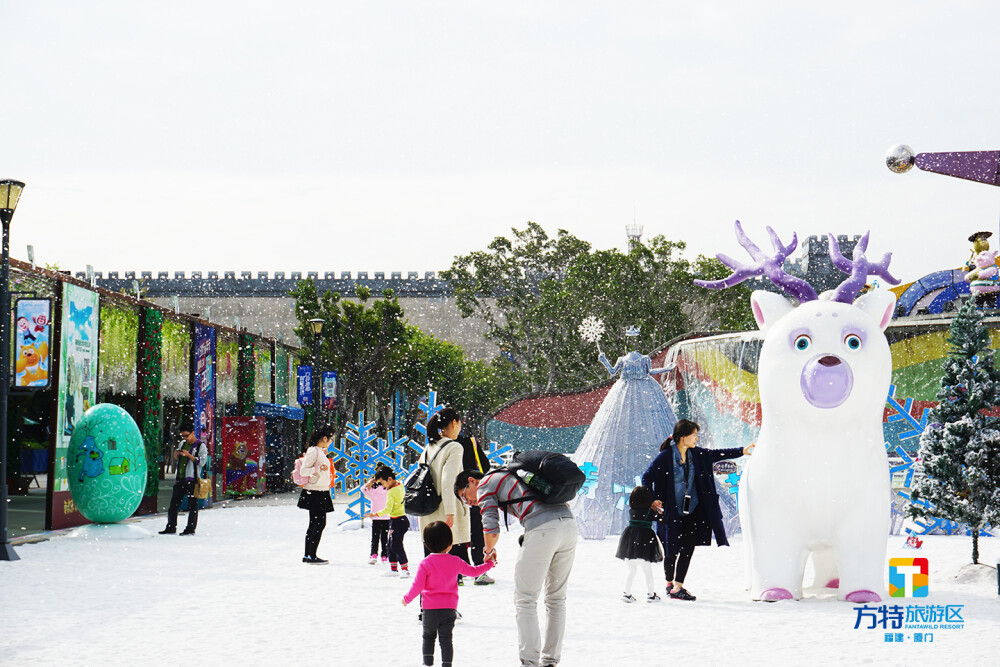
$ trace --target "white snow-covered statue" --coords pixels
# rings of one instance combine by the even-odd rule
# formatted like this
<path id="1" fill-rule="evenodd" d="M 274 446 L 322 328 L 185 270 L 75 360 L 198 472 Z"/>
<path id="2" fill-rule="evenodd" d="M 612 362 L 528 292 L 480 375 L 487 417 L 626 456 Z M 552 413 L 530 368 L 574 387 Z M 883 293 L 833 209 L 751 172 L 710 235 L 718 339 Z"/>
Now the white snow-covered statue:
<path id="1" fill-rule="evenodd" d="M 724 288 L 761 274 L 799 301 L 798 307 L 780 295 L 756 290 L 751 297 L 753 314 L 763 334 L 758 373 L 762 419 L 755 453 L 742 474 L 739 490 L 739 507 L 753 599 L 771 601 L 801 598 L 806 559 L 813 554 L 817 584 L 838 589 L 838 597 L 856 603 L 878 601 L 884 596 L 883 580 L 891 506 L 890 479 L 881 423 L 892 371 L 889 347 L 883 332 L 893 316 L 896 296 L 887 290 L 873 290 L 855 299 L 869 275 L 876 275 L 890 284 L 899 284 L 888 272 L 890 253 L 873 265 L 865 257 L 868 233 L 858 242 L 851 261 L 843 258 L 834 235 L 829 235 L 831 261 L 850 278 L 820 298 L 810 284 L 783 271 L 783 260 L 796 248 L 796 237 L 785 247 L 771 228 L 767 229 L 776 253 L 769 258 L 744 233 L 737 220 L 736 237 L 755 262 L 744 266 L 721 253 L 718 258 L 735 272 L 728 279 L 695 283 L 707 288 Z"/>
<path id="2" fill-rule="evenodd" d="M 619 378 L 607 394 L 571 459 L 581 467 L 590 462 L 597 467 L 597 481 L 571 504 L 581 536 L 588 539 L 601 539 L 610 534 L 619 534 L 629 523 L 628 493 L 659 451 L 659 446 L 672 432 L 676 419 L 660 385 L 652 376 L 667 372 L 670 368 L 653 369 L 650 357 L 637 351 L 631 351 L 611 365 L 598 344 L 599 360 L 612 376 L 619 374 Z M 589 317 L 579 329 L 586 340 L 597 343 L 604 326 L 599 321 Z M 627 337 L 638 336 L 641 331 L 631 326 L 626 332 Z"/>

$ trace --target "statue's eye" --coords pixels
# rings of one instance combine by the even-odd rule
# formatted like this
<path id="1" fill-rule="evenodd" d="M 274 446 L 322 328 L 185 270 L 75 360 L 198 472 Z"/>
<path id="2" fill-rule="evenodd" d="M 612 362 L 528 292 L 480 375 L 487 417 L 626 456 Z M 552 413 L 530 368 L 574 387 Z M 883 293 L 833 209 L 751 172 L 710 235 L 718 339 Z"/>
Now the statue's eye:
<path id="1" fill-rule="evenodd" d="M 855 334 L 850 334 L 845 337 L 845 343 L 849 349 L 854 350 L 860 349 L 862 342 L 859 336 Z"/>
<path id="2" fill-rule="evenodd" d="M 797 337 L 794 341 L 794 345 L 796 349 L 801 351 L 807 349 L 811 343 L 811 339 L 808 335 L 804 335 L 804 334 Z"/>

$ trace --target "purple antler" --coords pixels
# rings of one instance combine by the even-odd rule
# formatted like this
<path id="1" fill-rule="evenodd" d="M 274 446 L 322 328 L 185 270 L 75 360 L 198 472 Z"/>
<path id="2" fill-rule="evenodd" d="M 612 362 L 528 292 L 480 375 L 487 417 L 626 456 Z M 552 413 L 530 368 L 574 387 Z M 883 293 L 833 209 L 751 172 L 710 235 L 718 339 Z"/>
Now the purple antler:
<path id="1" fill-rule="evenodd" d="M 868 243 L 870 231 L 867 231 L 856 245 L 853 254 L 853 260 L 847 260 L 842 254 L 835 236 L 828 232 L 830 258 L 835 267 L 850 276 L 836 288 L 830 300 L 851 304 L 865 285 L 868 276 L 873 275 L 883 278 L 886 282 L 892 285 L 897 285 L 900 281 L 892 276 L 888 270 L 891 259 L 891 253 L 884 254 L 880 262 L 872 265 L 867 259 L 865 253 Z"/>
<path id="2" fill-rule="evenodd" d="M 716 257 L 734 272 L 724 280 L 710 281 L 694 280 L 695 285 L 710 289 L 722 289 L 731 287 L 755 276 L 763 275 L 786 293 L 802 302 L 817 300 L 817 294 L 810 284 L 801 279 L 783 272 L 783 262 L 797 247 L 797 237 L 794 233 L 790 244 L 785 246 L 771 227 L 766 228 L 776 254 L 772 257 L 766 256 L 763 251 L 748 238 L 737 219 L 734 226 L 737 239 L 741 246 L 746 250 L 755 263 L 751 265 L 744 265 L 720 252 Z"/>

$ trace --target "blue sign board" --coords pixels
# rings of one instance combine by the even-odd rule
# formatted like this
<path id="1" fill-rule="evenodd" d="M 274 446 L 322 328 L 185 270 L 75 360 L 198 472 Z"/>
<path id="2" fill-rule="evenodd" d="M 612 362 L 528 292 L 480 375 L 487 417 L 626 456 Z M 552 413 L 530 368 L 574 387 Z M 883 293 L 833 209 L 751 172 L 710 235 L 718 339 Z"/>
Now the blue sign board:
<path id="1" fill-rule="evenodd" d="M 297 396 L 299 405 L 311 405 L 313 392 L 312 383 L 312 366 L 299 365 L 297 371 Z"/>

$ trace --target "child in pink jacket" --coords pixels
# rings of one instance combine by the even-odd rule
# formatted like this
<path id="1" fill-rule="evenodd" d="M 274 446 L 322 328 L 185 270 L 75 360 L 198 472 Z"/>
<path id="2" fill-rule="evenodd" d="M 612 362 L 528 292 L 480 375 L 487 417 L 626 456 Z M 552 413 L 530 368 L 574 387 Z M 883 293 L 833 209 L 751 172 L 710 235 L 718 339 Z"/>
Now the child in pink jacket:
<path id="1" fill-rule="evenodd" d="M 486 572 L 495 565 L 494 559 L 486 560 L 483 564 L 474 566 L 448 553 L 452 546 L 453 535 L 450 528 L 445 522 L 435 521 L 426 526 L 423 533 L 424 547 L 431 553 L 420 564 L 410 590 L 401 598 L 404 606 L 422 594 L 423 650 L 423 665 L 433 665 L 435 637 L 440 637 L 442 667 L 452 667 L 453 652 L 452 633 L 457 615 L 458 592 L 457 575 L 475 577 Z"/>
<path id="2" fill-rule="evenodd" d="M 377 516 L 372 519 L 371 553 L 369 563 L 373 565 L 377 563 L 379 556 L 379 545 L 381 542 L 381 559 L 383 563 L 387 563 L 387 555 L 388 537 L 390 520 L 388 516 L 381 517 Z M 373 478 L 366 481 L 362 488 L 362 492 L 371 504 L 371 512 L 376 514 L 385 508 L 387 500 L 387 490 Z"/>

